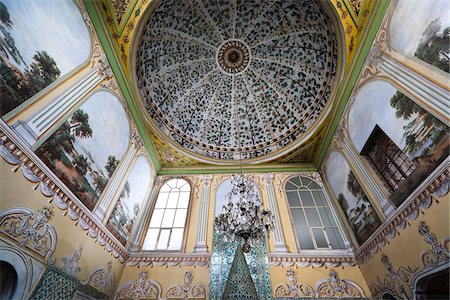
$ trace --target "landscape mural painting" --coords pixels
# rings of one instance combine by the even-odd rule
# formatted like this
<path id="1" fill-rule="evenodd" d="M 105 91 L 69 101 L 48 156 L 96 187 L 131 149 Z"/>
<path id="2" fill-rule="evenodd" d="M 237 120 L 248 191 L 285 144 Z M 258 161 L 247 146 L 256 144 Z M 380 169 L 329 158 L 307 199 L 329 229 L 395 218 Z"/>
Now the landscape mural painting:
<path id="1" fill-rule="evenodd" d="M 0 103 L 0 116 L 4 115 L 35 95 L 58 78 L 65 75 L 88 59 L 90 52 L 90 36 L 82 17 L 75 3 L 71 0 L 1 0 L 0 5 L 0 92 L 1 96 Z"/>
<path id="2" fill-rule="evenodd" d="M 69 117 L 35 152 L 41 159 L 86 206 L 92 210 L 129 145 L 130 131 L 128 118 L 120 102 L 114 94 L 104 91 L 100 91 L 95 93 L 83 104 L 72 113 Z"/>
<path id="3" fill-rule="evenodd" d="M 448 13 L 450 10 L 450 1 L 446 0 L 400 0 L 397 5 L 390 24 L 390 37 L 392 46 L 399 51 L 409 55 L 414 56 L 448 73 L 450 72 L 450 20 Z"/>
<path id="4" fill-rule="evenodd" d="M 332 152 L 327 161 L 327 178 L 331 186 L 340 206 L 344 212 L 357 240 L 360 245 L 365 242 L 381 223 L 381 222 L 377 214 L 364 191 L 342 155 L 336 152 Z"/>
<path id="5" fill-rule="evenodd" d="M 396 145 L 409 159 L 413 164 L 414 170 L 393 192 L 390 196 L 391 201 L 398 206 L 449 154 L 449 149 L 450 140 L 449 127 L 414 102 L 387 82 L 378 80 L 367 83 L 358 93 L 350 110 L 348 125 L 351 139 L 357 150 L 361 152 L 375 126 L 378 125 Z"/>
<path id="6" fill-rule="evenodd" d="M 124 245 L 126 244 L 131 233 L 132 228 L 142 203 L 144 200 L 148 190 L 151 178 L 151 173 L 150 166 L 147 160 L 144 156 L 139 156 L 136 161 L 123 188 L 116 205 L 111 215 L 107 224 L 107 227 L 114 236 Z"/>

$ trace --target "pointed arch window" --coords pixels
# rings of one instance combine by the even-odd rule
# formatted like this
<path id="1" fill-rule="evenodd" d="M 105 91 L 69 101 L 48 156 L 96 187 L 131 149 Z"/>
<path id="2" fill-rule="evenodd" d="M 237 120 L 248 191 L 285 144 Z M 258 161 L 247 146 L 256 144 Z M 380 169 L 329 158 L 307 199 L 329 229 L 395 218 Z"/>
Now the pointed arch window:
<path id="1" fill-rule="evenodd" d="M 189 183 L 183 179 L 172 179 L 163 184 L 160 190 L 157 198 L 143 246 L 143 250 L 181 250 L 188 210 L 189 205 L 191 188 Z"/>
<path id="2" fill-rule="evenodd" d="M 335 216 L 321 186 L 314 181 L 308 178 L 302 176 L 298 176 L 287 181 L 285 188 L 286 194 L 290 209 L 292 221 L 299 244 L 301 250 L 325 249 L 345 249 L 346 247 Z"/>

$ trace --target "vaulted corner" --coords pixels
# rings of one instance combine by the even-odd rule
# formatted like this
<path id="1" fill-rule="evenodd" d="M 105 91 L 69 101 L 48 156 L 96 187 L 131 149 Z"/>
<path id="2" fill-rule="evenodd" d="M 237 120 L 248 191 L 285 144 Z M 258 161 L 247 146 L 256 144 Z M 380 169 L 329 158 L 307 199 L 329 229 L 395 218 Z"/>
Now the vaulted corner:
<path id="1" fill-rule="evenodd" d="M 411 1 L 405 0 L 90 0 L 0 0 L 0 299 L 424 299 L 447 299 L 449 295 L 449 245 L 450 89 L 449 4 L 446 0 Z"/>

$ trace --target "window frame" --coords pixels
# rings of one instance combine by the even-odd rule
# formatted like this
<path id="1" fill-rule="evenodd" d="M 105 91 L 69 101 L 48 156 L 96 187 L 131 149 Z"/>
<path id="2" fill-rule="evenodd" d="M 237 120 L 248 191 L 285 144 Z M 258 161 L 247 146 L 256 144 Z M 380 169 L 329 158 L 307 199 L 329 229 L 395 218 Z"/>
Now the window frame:
<path id="1" fill-rule="evenodd" d="M 324 251 L 332 253 L 341 254 L 348 250 L 349 250 L 350 244 L 341 224 L 341 220 L 335 211 L 335 207 L 333 205 L 323 184 L 318 183 L 317 181 L 307 176 L 301 174 L 297 174 L 289 177 L 284 181 L 283 190 L 286 204 L 289 215 L 292 232 L 296 243 L 297 251 L 305 253 L 318 251 L 322 252 Z M 300 187 L 305 186 L 307 188 L 303 191 L 308 191 L 311 195 L 314 205 L 315 206 L 307 206 L 307 208 L 314 207 L 318 215 L 320 222 L 324 225 L 318 209 L 320 207 L 326 207 L 324 206 L 318 206 L 311 190 L 317 190 L 322 192 L 330 212 L 336 222 L 336 226 L 310 226 L 307 215 L 304 212 L 306 225 L 296 226 L 294 223 L 294 219 L 292 213 L 292 208 L 301 208 L 303 211 L 305 207 L 301 201 L 299 206 L 292 207 L 287 196 L 287 192 L 295 192 L 292 190 L 288 190 L 287 185 L 291 180 L 300 177 L 310 180 L 319 186 L 321 188 L 312 189 L 302 184 Z M 302 249 L 296 228 L 298 227 L 307 227 L 309 235 L 310 235 L 314 249 Z M 336 228 L 341 236 L 343 244 L 343 248 L 332 248 L 328 234 L 324 228 Z M 322 229 L 326 241 L 329 247 L 318 247 L 314 234 L 312 229 Z M 300 189 L 295 190 L 300 200 Z"/>
<path id="2" fill-rule="evenodd" d="M 157 188 L 157 192 L 152 195 L 151 211 L 147 220 L 144 228 L 146 228 L 145 233 L 142 238 L 141 244 L 141 248 L 142 252 L 172 252 L 179 253 L 185 252 L 187 233 L 190 216 L 191 205 L 193 200 L 193 193 L 192 182 L 188 178 L 182 177 L 171 177 L 161 182 Z M 160 239 L 162 229 L 170 229 L 170 233 L 169 235 L 168 242 L 170 242 L 170 238 L 172 234 L 173 227 L 165 227 L 159 226 L 152 229 L 158 229 L 158 235 L 156 238 L 155 249 L 144 249 L 144 246 L 148 232 L 151 228 L 150 229 L 150 225 L 159 195 L 162 188 L 171 180 L 184 180 L 188 184 L 189 188 L 189 193 L 186 217 L 183 228 L 183 235 L 181 239 L 181 243 L 179 249 L 165 249 L 157 249 L 158 244 Z M 162 226 L 163 217 L 161 219 L 161 224 Z M 164 211 L 168 208 L 164 207 Z M 180 226 L 175 228 L 181 228 Z"/>

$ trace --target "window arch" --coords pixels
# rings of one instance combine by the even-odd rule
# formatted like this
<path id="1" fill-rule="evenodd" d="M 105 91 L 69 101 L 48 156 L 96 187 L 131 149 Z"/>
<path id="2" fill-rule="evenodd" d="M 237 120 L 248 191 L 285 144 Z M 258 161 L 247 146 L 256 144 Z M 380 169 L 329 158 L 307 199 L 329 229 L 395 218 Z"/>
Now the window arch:
<path id="1" fill-rule="evenodd" d="M 306 177 L 298 176 L 288 180 L 285 186 L 285 190 L 288 202 L 290 208 L 291 218 L 301 250 L 326 249 L 344 249 L 346 248 L 342 234 L 338 227 L 338 223 L 321 186 L 314 181 Z"/>
<path id="2" fill-rule="evenodd" d="M 188 210 L 190 199 L 191 186 L 186 180 L 177 178 L 169 180 L 163 184 L 159 191 L 147 232 L 143 245 L 143 250 L 181 250 Z"/>

